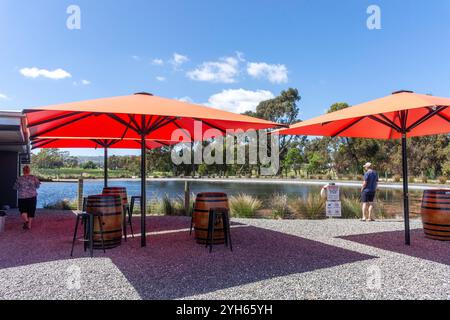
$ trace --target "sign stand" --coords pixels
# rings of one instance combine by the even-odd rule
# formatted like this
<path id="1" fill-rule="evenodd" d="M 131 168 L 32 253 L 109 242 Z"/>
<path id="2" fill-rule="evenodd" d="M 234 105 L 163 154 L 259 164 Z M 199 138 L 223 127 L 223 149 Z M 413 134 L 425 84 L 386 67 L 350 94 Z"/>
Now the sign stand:
<path id="1" fill-rule="evenodd" d="M 334 184 L 329 184 L 326 188 L 327 193 L 326 212 L 326 216 L 330 218 L 337 217 L 342 217 L 341 203 L 340 198 L 340 188 L 333 183 Z"/>

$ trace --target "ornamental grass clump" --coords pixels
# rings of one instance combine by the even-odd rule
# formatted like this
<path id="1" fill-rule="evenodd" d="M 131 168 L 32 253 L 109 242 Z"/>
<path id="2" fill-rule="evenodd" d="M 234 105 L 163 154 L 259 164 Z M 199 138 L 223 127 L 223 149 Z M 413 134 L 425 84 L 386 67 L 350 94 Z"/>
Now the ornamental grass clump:
<path id="1" fill-rule="evenodd" d="M 75 200 L 72 200 L 64 199 L 51 203 L 46 203 L 43 207 L 45 208 L 43 209 L 54 210 L 76 210 L 77 208 L 77 204 Z"/>
<path id="2" fill-rule="evenodd" d="M 230 197 L 229 202 L 231 214 L 234 217 L 249 218 L 255 216 L 257 210 L 259 210 L 262 206 L 262 202 L 257 198 L 253 196 L 246 194 L 238 194 L 238 195 Z"/>
<path id="3" fill-rule="evenodd" d="M 296 218 L 311 219 L 325 219 L 325 213 L 326 209 L 325 205 L 325 201 L 320 195 L 316 194 L 309 194 L 306 198 L 300 197 L 294 199 L 290 201 L 290 205 L 289 206 L 292 212 Z"/>
<path id="4" fill-rule="evenodd" d="M 287 195 L 283 194 L 275 194 L 271 197 L 270 202 L 270 204 L 269 204 L 272 211 L 273 217 L 277 219 L 282 219 L 289 218 L 290 214 L 289 202 L 288 199 Z"/>

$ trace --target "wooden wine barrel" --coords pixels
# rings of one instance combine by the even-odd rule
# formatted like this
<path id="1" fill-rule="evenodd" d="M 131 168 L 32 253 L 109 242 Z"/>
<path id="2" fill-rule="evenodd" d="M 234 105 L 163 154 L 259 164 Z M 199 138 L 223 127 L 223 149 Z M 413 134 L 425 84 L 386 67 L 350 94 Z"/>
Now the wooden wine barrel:
<path id="1" fill-rule="evenodd" d="M 106 195 L 118 195 L 121 197 L 122 201 L 122 205 L 126 206 L 128 203 L 127 191 L 125 187 L 105 187 L 103 190 L 103 194 Z"/>
<path id="2" fill-rule="evenodd" d="M 110 249 L 121 245 L 122 237 L 122 198 L 118 195 L 96 195 L 92 196 L 89 196 L 87 200 L 86 212 L 94 215 L 94 232 L 93 236 L 94 242 L 94 249 L 101 249 L 102 245 L 100 229 L 100 225 L 98 220 L 97 215 L 101 216 L 103 231 L 103 235 L 105 248 Z"/>
<path id="3" fill-rule="evenodd" d="M 421 208 L 421 213 L 424 231 L 427 238 L 445 241 L 450 241 L 450 190 L 428 190 L 424 191 Z"/>
<path id="4" fill-rule="evenodd" d="M 225 193 L 218 193 L 210 192 L 208 193 L 199 193 L 196 198 L 193 215 L 194 215 L 194 224 L 195 236 L 197 243 L 202 244 L 206 243 L 208 227 L 209 215 L 209 208 L 214 208 L 220 207 L 229 209 L 228 198 Z M 223 244 L 225 240 L 223 230 L 223 223 L 222 219 L 218 219 L 215 223 L 215 228 L 213 242 L 215 244 Z"/>

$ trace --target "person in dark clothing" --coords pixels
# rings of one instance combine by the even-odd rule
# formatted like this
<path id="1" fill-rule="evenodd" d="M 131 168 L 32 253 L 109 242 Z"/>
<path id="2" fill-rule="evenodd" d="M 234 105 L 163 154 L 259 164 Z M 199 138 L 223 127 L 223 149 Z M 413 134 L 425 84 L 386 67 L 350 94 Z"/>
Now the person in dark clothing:
<path id="1" fill-rule="evenodd" d="M 363 167 L 365 171 L 364 178 L 364 182 L 361 189 L 362 214 L 362 221 L 375 221 L 372 215 L 374 206 L 374 201 L 376 193 L 378 186 L 378 179 L 379 181 L 378 175 L 376 171 L 372 169 L 372 164 L 368 161 Z M 367 218 L 365 217 L 367 212 Z"/>

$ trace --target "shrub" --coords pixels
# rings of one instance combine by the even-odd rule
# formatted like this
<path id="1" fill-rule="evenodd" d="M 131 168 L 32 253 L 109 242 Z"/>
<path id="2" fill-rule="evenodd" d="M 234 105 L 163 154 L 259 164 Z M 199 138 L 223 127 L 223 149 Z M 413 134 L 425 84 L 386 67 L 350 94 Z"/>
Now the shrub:
<path id="1" fill-rule="evenodd" d="M 255 216 L 256 211 L 262 207 L 262 202 L 257 198 L 250 195 L 244 194 L 239 194 L 236 196 L 231 196 L 229 200 L 231 215 L 235 217 L 241 217 L 246 218 Z"/>
<path id="2" fill-rule="evenodd" d="M 299 197 L 294 199 L 290 201 L 290 208 L 295 215 L 301 218 L 314 219 L 321 219 L 325 218 L 325 200 L 317 194 L 310 194 L 305 198 L 307 199 Z"/>
<path id="3" fill-rule="evenodd" d="M 409 176 L 408 178 L 408 182 L 410 183 L 414 183 L 415 182 L 415 178 L 413 176 Z"/>
<path id="4" fill-rule="evenodd" d="M 352 197 L 346 197 L 344 196 L 341 202 L 342 214 L 342 218 L 348 219 L 352 219 L 361 218 L 362 214 L 361 202 L 359 198 L 354 196 Z"/>
<path id="5" fill-rule="evenodd" d="M 428 177 L 426 176 L 422 176 L 421 179 L 422 183 L 428 183 Z"/>
<path id="6" fill-rule="evenodd" d="M 48 203 L 43 206 L 45 208 L 43 209 L 54 210 L 76 210 L 77 208 L 77 204 L 75 200 L 71 200 L 65 199 L 63 200 L 57 201 L 53 203 Z"/>
<path id="7" fill-rule="evenodd" d="M 401 180 L 401 179 L 400 175 L 394 175 L 393 180 L 395 182 L 400 182 Z"/>
<path id="8" fill-rule="evenodd" d="M 287 195 L 283 194 L 276 194 L 271 197 L 270 201 L 270 205 L 274 218 L 286 218 L 288 217 L 290 213 Z"/>
<path id="9" fill-rule="evenodd" d="M 448 178 L 445 176 L 441 176 L 437 178 L 439 179 L 438 180 L 440 184 L 446 184 Z"/>

